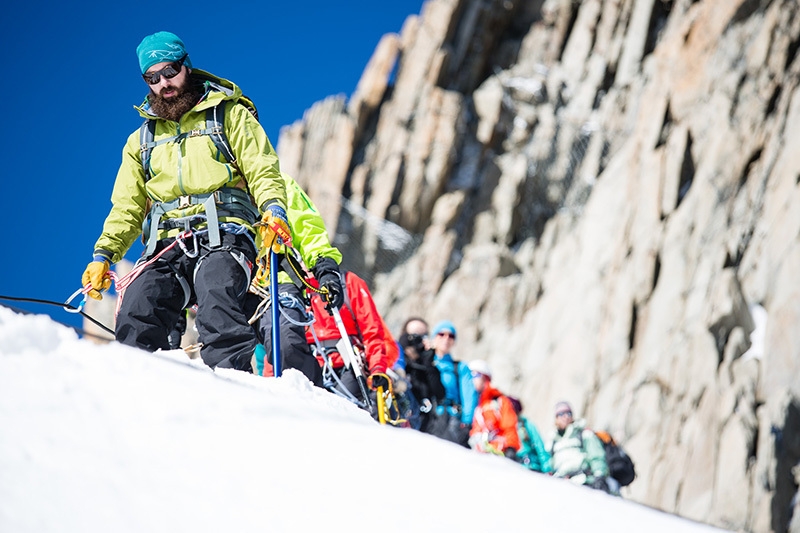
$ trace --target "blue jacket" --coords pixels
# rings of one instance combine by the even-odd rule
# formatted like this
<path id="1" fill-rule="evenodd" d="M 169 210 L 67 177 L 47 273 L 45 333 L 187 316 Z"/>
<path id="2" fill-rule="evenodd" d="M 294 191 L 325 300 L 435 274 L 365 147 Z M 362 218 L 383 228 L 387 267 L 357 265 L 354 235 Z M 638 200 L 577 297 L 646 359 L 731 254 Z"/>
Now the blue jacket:
<path id="1" fill-rule="evenodd" d="M 441 357 L 437 355 L 434 356 L 434 364 L 440 373 L 445 392 L 444 406 L 437 406 L 437 413 L 441 414 L 446 406 L 450 414 L 456 414 L 460 406 L 462 423 L 471 426 L 473 418 L 473 414 L 478 401 L 478 395 L 474 387 L 469 366 L 461 362 L 457 363 L 458 369 L 450 353 Z"/>
<path id="2" fill-rule="evenodd" d="M 397 368 L 401 369 L 405 371 L 406 369 L 406 364 L 404 350 L 400 343 L 396 342 L 397 347 L 399 352 L 399 356 L 397 360 L 393 366 L 393 368 Z"/>
<path id="3" fill-rule="evenodd" d="M 521 415 L 518 418 L 518 434 L 520 438 L 521 446 L 517 453 L 517 457 L 523 465 L 532 470 L 544 473 L 548 473 L 552 470 L 551 455 L 547 450 L 541 437 L 535 425 Z"/>

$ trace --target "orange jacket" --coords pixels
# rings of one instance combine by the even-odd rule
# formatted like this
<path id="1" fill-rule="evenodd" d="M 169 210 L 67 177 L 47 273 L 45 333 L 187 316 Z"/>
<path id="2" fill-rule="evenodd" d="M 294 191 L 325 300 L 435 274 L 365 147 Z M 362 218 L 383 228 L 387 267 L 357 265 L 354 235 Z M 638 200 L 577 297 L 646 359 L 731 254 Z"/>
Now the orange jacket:
<path id="1" fill-rule="evenodd" d="M 471 441 L 476 443 L 477 450 L 490 453 L 494 450 L 501 453 L 507 448 L 519 449 L 521 445 L 517 431 L 517 425 L 518 421 L 516 413 L 510 401 L 507 397 L 487 383 L 479 398 L 477 407 L 474 412 L 472 428 L 470 432 Z"/>
<path id="2" fill-rule="evenodd" d="M 345 278 L 347 297 L 346 302 L 340 310 L 342 321 L 351 340 L 356 339 L 355 344 L 363 344 L 369 373 L 385 373 L 390 363 L 390 353 L 386 350 L 394 341 L 379 314 L 365 281 L 350 271 L 346 271 Z M 327 311 L 319 294 L 314 293 L 311 299 L 311 306 L 316 320 L 313 325 L 317 338 L 321 341 L 341 339 L 340 334 L 333 317 Z M 335 353 L 332 358 L 332 364 L 335 369 L 345 365 L 340 354 Z M 306 337 L 309 344 L 315 343 L 310 328 L 306 328 Z"/>

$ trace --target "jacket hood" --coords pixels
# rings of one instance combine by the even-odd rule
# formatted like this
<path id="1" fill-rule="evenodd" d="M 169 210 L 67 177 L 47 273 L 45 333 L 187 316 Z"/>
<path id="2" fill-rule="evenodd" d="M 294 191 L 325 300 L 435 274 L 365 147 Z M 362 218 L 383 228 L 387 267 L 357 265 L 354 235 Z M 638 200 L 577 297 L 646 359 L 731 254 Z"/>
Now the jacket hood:
<path id="1" fill-rule="evenodd" d="M 571 428 L 574 432 L 580 432 L 584 430 L 586 426 L 586 420 L 584 419 L 576 419 L 578 420 L 574 420 L 572 424 L 567 429 Z"/>

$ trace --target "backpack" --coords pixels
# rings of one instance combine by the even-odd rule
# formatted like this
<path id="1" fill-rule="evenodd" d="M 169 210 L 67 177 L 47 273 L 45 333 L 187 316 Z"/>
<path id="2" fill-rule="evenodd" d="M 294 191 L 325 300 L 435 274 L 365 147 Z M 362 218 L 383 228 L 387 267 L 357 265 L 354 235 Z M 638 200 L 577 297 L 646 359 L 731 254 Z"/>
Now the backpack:
<path id="1" fill-rule="evenodd" d="M 609 469 L 609 475 L 619 482 L 620 486 L 627 486 L 635 479 L 636 475 L 634 463 L 625 451 L 620 447 L 609 433 L 605 431 L 595 431 L 595 435 L 600 439 L 603 444 L 607 462 Z"/>

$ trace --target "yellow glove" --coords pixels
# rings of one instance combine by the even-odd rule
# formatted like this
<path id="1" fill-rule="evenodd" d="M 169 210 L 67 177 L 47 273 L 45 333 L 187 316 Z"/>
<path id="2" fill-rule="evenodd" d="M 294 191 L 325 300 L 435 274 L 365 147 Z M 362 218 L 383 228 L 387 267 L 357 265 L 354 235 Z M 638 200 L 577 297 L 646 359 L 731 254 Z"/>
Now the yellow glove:
<path id="1" fill-rule="evenodd" d="M 86 294 L 96 300 L 102 300 L 102 295 L 100 291 L 109 289 L 111 285 L 111 278 L 107 275 L 109 270 L 110 263 L 104 260 L 102 261 L 93 261 L 89 263 L 82 277 L 82 284 L 85 288 L 89 284 L 93 288 Z"/>
<path id="2" fill-rule="evenodd" d="M 291 245 L 292 240 L 286 212 L 279 204 L 271 204 L 266 208 L 261 222 L 258 226 L 264 249 L 268 250 L 270 247 L 276 253 L 280 253 L 282 244 Z"/>

